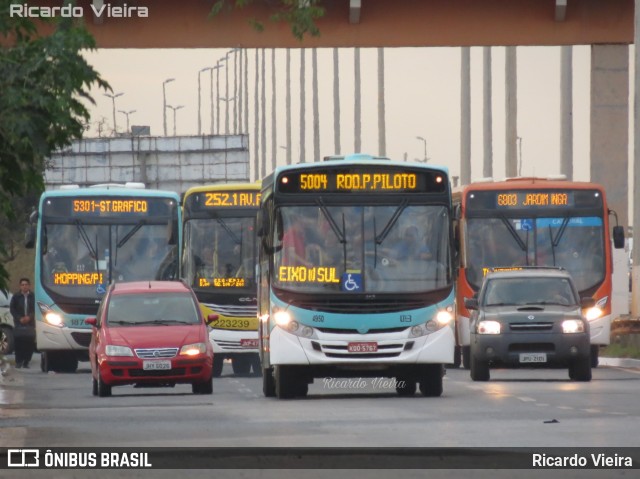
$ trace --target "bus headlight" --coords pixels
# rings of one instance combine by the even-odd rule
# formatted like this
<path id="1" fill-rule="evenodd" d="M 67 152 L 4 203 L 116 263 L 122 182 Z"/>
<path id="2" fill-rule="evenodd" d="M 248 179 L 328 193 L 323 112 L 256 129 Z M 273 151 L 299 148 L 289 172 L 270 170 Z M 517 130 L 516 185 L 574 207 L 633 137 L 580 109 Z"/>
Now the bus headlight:
<path id="1" fill-rule="evenodd" d="M 282 310 L 273 313 L 275 324 L 288 332 L 300 337 L 309 338 L 317 338 L 315 329 L 309 326 L 303 325 L 294 319 L 289 312 Z"/>
<path id="2" fill-rule="evenodd" d="M 44 321 L 50 325 L 60 327 L 64 327 L 63 317 L 58 313 L 54 311 L 48 306 L 43 303 L 39 302 L 37 304 L 41 312 Z"/>
<path id="3" fill-rule="evenodd" d="M 105 350 L 105 354 L 108 356 L 127 356 L 132 357 L 133 353 L 131 349 L 125 346 L 111 345 L 106 345 Z"/>
<path id="4" fill-rule="evenodd" d="M 203 343 L 193 343 L 195 344 L 190 344 L 182 346 L 179 354 L 181 355 L 194 356 L 200 354 L 204 354 L 206 351 L 206 345 Z"/>
<path id="5" fill-rule="evenodd" d="M 477 333 L 483 335 L 491 334 L 493 335 L 500 334 L 501 330 L 501 324 L 497 321 L 489 320 L 479 321 L 477 328 Z"/>
<path id="6" fill-rule="evenodd" d="M 584 324 L 581 320 L 571 319 L 569 320 L 564 320 L 562 323 L 562 327 L 563 333 L 571 334 L 572 333 L 580 333 L 584 332 Z"/>
<path id="7" fill-rule="evenodd" d="M 593 307 L 587 309 L 584 314 L 587 320 L 590 321 L 596 320 L 604 315 L 604 309 L 608 301 L 608 297 L 604 297 L 597 301 Z"/>
<path id="8" fill-rule="evenodd" d="M 274 320 L 277 325 L 286 329 L 287 325 L 288 326 L 292 319 L 290 314 L 286 311 L 278 311 L 273 314 L 273 316 Z"/>
<path id="9" fill-rule="evenodd" d="M 436 320 L 441 326 L 445 326 L 448 325 L 452 320 L 453 322 L 454 317 L 451 311 L 448 310 L 452 308 L 448 308 L 447 310 L 442 310 L 438 312 L 436 316 Z"/>

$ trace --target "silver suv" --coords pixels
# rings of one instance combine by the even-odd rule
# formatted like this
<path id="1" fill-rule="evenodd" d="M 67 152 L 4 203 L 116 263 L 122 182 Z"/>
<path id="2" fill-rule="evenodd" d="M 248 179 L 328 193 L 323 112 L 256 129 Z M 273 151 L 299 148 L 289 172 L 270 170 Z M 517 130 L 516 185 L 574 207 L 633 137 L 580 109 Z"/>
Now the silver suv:
<path id="1" fill-rule="evenodd" d="M 471 343 L 470 347 L 471 365 L 470 371 L 472 381 L 489 381 L 491 367 L 534 367 L 553 368 L 567 367 L 570 379 L 578 381 L 590 381 L 592 376 L 591 369 L 589 324 L 583 314 L 583 308 L 593 307 L 593 300 L 589 298 L 580 299 L 570 274 L 562 268 L 524 267 L 506 271 L 492 271 L 487 274 L 476 297 L 465 299 L 465 305 L 471 312 Z"/>
<path id="2" fill-rule="evenodd" d="M 11 293 L 6 294 L 0 290 L 0 354 L 4 355 L 13 353 L 14 348 L 13 325 L 13 320 L 9 309 L 11 297 Z"/>

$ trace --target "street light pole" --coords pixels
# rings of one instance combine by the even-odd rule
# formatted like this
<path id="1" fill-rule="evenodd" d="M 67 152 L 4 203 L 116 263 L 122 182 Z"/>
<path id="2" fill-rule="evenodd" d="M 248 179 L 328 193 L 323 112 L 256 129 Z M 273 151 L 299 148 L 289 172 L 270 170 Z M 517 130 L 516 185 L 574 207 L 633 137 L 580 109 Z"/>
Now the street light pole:
<path id="1" fill-rule="evenodd" d="M 226 58 L 222 58 L 217 62 L 216 79 L 216 134 L 219 135 L 220 133 L 220 94 L 219 81 L 220 83 L 219 74 L 219 68 L 227 66 L 222 63 L 226 61 Z"/>
<path id="2" fill-rule="evenodd" d="M 107 97 L 111 98 L 112 102 L 113 114 L 113 126 L 114 124 L 113 136 L 116 136 L 117 132 L 116 116 L 115 99 L 116 98 L 123 95 L 124 93 L 120 92 L 122 93 L 112 94 L 103 94 Z"/>
<path id="3" fill-rule="evenodd" d="M 163 81 L 163 120 L 164 132 L 164 136 L 167 136 L 167 128 L 166 111 L 167 107 L 166 100 L 166 93 L 165 86 L 166 84 L 174 81 L 176 79 L 172 78 L 169 78 Z"/>
<path id="4" fill-rule="evenodd" d="M 128 111 L 118 110 L 118 111 L 126 116 L 127 125 L 127 129 L 126 130 L 128 134 L 130 131 L 129 115 L 135 113 L 136 111 L 137 110 L 132 110 Z"/>
<path id="5" fill-rule="evenodd" d="M 210 134 L 214 136 L 214 124 L 215 126 L 214 117 L 214 104 L 213 81 L 213 74 L 214 70 L 218 70 L 221 66 L 219 63 L 214 66 L 210 68 L 210 125 Z"/>
<path id="6" fill-rule="evenodd" d="M 213 67 L 206 67 L 201 69 L 198 73 L 198 135 L 202 135 L 202 126 L 201 105 L 201 73 L 208 71 L 211 71 Z"/>
<path id="7" fill-rule="evenodd" d="M 184 105 L 180 105 L 176 106 L 167 105 L 167 108 L 171 108 L 173 111 L 173 136 L 176 136 L 176 111 L 184 107 Z"/>
<path id="8" fill-rule="evenodd" d="M 427 143 L 426 139 L 420 136 L 416 136 L 416 138 L 424 143 L 424 157 L 423 161 L 424 163 L 428 162 L 429 158 L 427 156 Z"/>

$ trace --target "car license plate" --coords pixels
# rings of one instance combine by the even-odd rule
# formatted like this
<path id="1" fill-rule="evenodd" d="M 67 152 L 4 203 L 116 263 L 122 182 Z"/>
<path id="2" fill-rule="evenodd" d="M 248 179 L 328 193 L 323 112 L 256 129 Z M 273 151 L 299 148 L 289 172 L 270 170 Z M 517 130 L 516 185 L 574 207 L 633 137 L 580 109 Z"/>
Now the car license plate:
<path id="1" fill-rule="evenodd" d="M 171 369 L 171 360 L 144 360 L 143 363 L 143 370 L 167 370 Z"/>
<path id="2" fill-rule="evenodd" d="M 241 339 L 240 343 L 241 347 L 246 348 L 257 348 L 258 346 L 258 339 Z"/>
<path id="3" fill-rule="evenodd" d="M 378 351 L 378 344 L 375 342 L 353 342 L 349 343 L 347 349 L 349 353 L 373 353 Z"/>
<path id="4" fill-rule="evenodd" d="M 547 358 L 546 353 L 521 353 L 519 357 L 520 363 L 543 363 L 547 362 Z"/>

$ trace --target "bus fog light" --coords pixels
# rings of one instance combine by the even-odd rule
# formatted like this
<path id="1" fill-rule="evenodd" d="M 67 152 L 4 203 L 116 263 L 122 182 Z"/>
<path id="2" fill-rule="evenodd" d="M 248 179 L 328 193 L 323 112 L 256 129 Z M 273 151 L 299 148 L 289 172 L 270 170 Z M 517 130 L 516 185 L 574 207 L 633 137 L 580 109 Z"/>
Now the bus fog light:
<path id="1" fill-rule="evenodd" d="M 308 326 L 304 326 L 302 330 L 302 336 L 308 338 L 309 338 L 313 336 L 313 328 L 312 328 Z"/>
<path id="2" fill-rule="evenodd" d="M 578 352 L 578 348 L 576 346 L 572 346 L 570 349 L 570 354 L 572 355 L 576 355 Z"/>
<path id="3" fill-rule="evenodd" d="M 411 337 L 418 337 L 423 335 L 424 333 L 422 326 L 417 325 L 412 327 L 410 333 Z"/>

